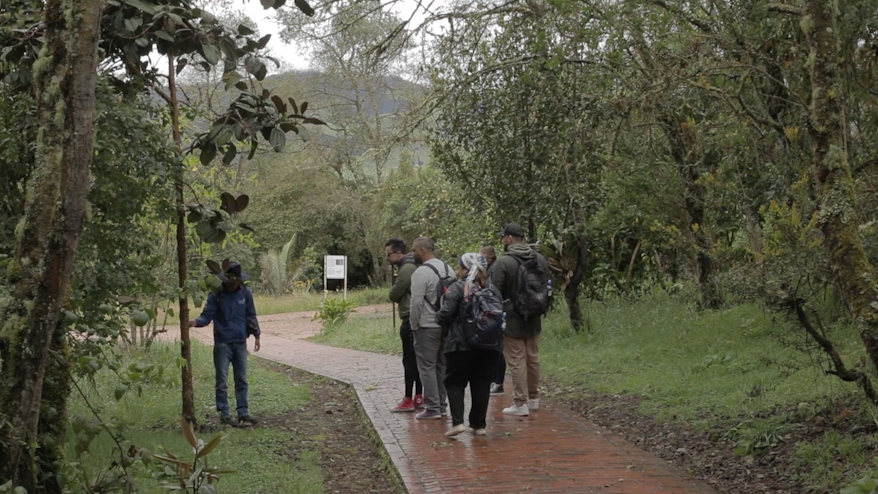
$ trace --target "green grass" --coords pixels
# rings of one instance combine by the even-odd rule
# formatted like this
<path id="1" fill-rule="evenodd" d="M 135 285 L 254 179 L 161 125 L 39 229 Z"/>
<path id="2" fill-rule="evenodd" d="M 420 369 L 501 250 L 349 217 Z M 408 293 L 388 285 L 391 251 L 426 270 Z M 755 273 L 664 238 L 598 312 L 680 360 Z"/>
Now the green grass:
<path id="1" fill-rule="evenodd" d="M 222 475 L 218 485 L 220 492 L 251 493 L 322 493 L 323 478 L 319 468 L 319 453 L 308 451 L 297 452 L 295 463 L 289 456 L 290 431 L 267 428 L 226 429 L 219 432 L 228 436 L 208 458 L 211 466 L 235 469 L 238 473 Z M 155 384 L 145 385 L 140 396 L 132 389 L 117 402 L 112 395 L 119 379 L 107 371 L 100 371 L 94 384 L 79 383 L 89 401 L 99 412 L 102 419 L 108 421 L 118 416 L 123 421 L 122 436 L 133 444 L 160 453 L 166 449 L 180 456 L 191 455 L 191 448 L 180 433 L 180 387 Z M 308 387 L 295 385 L 285 375 L 272 371 L 257 359 L 251 359 L 248 370 L 250 409 L 255 416 L 264 417 L 298 410 L 311 400 Z M 193 341 L 193 360 L 198 420 L 215 416 L 213 393 L 214 379 L 211 349 Z M 68 434 L 67 455 L 72 461 L 81 461 L 92 479 L 118 454 L 108 433 L 102 432 L 91 444 L 90 451 L 77 460 L 74 451 L 75 434 Z M 174 362 L 177 347 L 157 344 L 150 353 L 130 355 L 133 361 Z M 140 492 L 163 492 L 157 482 L 143 465 L 134 468 Z M 70 416 L 92 416 L 82 397 L 74 392 L 70 406 Z M 179 369 L 171 365 L 167 372 L 177 375 Z M 198 435 L 206 441 L 217 433 Z"/>
<path id="2" fill-rule="evenodd" d="M 308 338 L 309 341 L 339 347 L 350 348 L 377 353 L 392 354 L 401 353 L 401 344 L 398 326 L 400 322 L 397 318 L 397 327 L 393 327 L 392 314 L 370 314 L 362 316 L 353 316 L 349 318 L 347 323 L 325 328 L 318 335 Z"/>
<path id="3" fill-rule="evenodd" d="M 265 295 L 254 295 L 254 301 L 258 315 L 265 315 L 317 310 L 324 297 L 323 292 L 310 292 L 303 294 L 292 294 L 276 297 Z M 384 287 L 348 291 L 347 300 L 359 306 L 389 303 L 387 298 L 388 288 Z M 328 297 L 341 299 L 344 295 L 340 292 L 329 292 Z"/>
<path id="4" fill-rule="evenodd" d="M 563 305 L 545 319 L 540 353 L 543 373 L 577 389 L 608 394 L 630 394 L 643 397 L 641 411 L 659 418 L 676 418 L 696 421 L 705 416 L 744 416 L 778 406 L 818 400 L 824 397 L 855 392 L 855 387 L 825 374 L 818 367 L 807 367 L 791 374 L 782 363 L 804 358 L 798 351 L 779 342 L 767 316 L 756 306 L 744 306 L 728 310 L 699 312 L 661 292 L 634 301 L 620 300 L 588 304 L 585 310 L 591 332 L 573 333 Z M 323 332 L 311 340 L 324 344 L 382 353 L 400 353 L 399 336 L 388 315 L 380 318 L 351 318 L 347 324 Z M 849 329 L 838 338 L 843 352 L 853 362 L 862 352 L 857 336 Z"/>

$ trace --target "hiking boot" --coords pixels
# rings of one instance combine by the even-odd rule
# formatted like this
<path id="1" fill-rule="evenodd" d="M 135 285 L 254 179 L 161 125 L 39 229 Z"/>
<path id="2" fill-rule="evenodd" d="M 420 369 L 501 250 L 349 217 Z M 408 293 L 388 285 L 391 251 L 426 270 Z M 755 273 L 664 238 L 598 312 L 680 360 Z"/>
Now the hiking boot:
<path id="1" fill-rule="evenodd" d="M 508 415 L 519 416 L 529 416 L 529 409 L 527 404 L 517 405 L 513 404 L 513 405 L 507 408 L 503 409 L 503 413 Z"/>
<path id="2" fill-rule="evenodd" d="M 231 418 L 230 416 L 222 415 L 221 414 L 220 419 L 221 424 L 237 427 L 238 423 Z"/>
<path id="3" fill-rule="evenodd" d="M 421 420 L 440 419 L 442 418 L 442 414 L 438 412 L 431 410 L 424 410 L 416 415 L 415 418 Z"/>
<path id="4" fill-rule="evenodd" d="M 468 429 L 467 428 L 464 424 L 459 424 L 455 426 L 454 426 L 445 433 L 445 437 L 452 437 L 464 432 Z"/>
<path id="5" fill-rule="evenodd" d="M 244 427 L 255 426 L 258 422 L 258 420 L 249 415 L 239 416 L 238 421 L 239 425 Z"/>
<path id="6" fill-rule="evenodd" d="M 424 399 L 423 394 L 418 394 L 414 396 L 414 404 L 416 409 L 424 409 L 425 407 Z"/>
<path id="7" fill-rule="evenodd" d="M 499 395 L 503 395 L 504 391 L 503 384 L 496 383 L 492 383 L 490 387 L 490 395 L 494 396 Z"/>
<path id="8" fill-rule="evenodd" d="M 539 399 L 529 399 L 527 403 L 529 411 L 534 411 L 539 409 Z"/>
<path id="9" fill-rule="evenodd" d="M 416 406 L 415 401 L 409 397 L 405 397 L 399 404 L 392 408 L 391 407 L 391 412 L 396 413 L 409 412 L 413 412 Z"/>

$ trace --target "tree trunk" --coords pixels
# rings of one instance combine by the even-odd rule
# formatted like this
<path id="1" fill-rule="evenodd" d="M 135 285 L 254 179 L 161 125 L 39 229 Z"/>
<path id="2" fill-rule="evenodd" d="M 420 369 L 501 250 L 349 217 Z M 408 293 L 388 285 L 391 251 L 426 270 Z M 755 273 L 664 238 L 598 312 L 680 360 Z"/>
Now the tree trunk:
<path id="1" fill-rule="evenodd" d="M 570 279 L 564 287 L 564 293 L 570 320 L 573 327 L 576 332 L 580 332 L 583 326 L 583 321 L 582 312 L 580 304 L 580 288 L 585 278 L 587 270 L 588 250 L 587 237 L 584 235 L 579 235 L 575 237 L 577 253 L 577 259 L 576 266 Z"/>
<path id="2" fill-rule="evenodd" d="M 845 127 L 841 100 L 843 95 L 839 63 L 840 52 L 833 3 L 822 0 L 809 0 L 806 4 L 806 13 L 813 22 L 813 26 L 806 30 L 810 47 L 810 75 L 812 92 L 810 133 L 812 140 L 813 163 L 820 194 L 819 226 L 824 236 L 824 242 L 835 277 L 851 311 L 852 318 L 872 363 L 878 367 L 878 309 L 874 306 L 878 297 L 875 284 L 875 270 L 868 258 L 858 227 L 860 223 L 856 213 L 856 199 L 845 140 Z"/>
<path id="3" fill-rule="evenodd" d="M 689 225 L 696 249 L 695 260 L 701 297 L 702 307 L 710 309 L 718 308 L 722 303 L 722 296 L 713 280 L 714 264 L 711 254 L 712 240 L 705 229 L 704 220 L 704 187 L 698 183 L 700 176 L 698 168 L 700 157 L 697 147 L 695 132 L 683 116 L 676 115 L 664 115 L 658 118 L 663 125 L 669 140 L 671 153 L 678 166 L 685 188 L 684 206 L 689 218 Z"/>
<path id="4" fill-rule="evenodd" d="M 182 165 L 182 140 L 179 117 L 179 104 L 175 78 L 176 72 L 175 59 L 173 55 L 169 53 L 169 91 L 172 126 L 172 135 L 175 145 L 175 151 L 180 163 L 175 179 L 176 205 L 177 213 L 176 236 L 178 268 L 178 285 L 180 289 L 179 306 L 179 314 L 181 349 L 181 357 L 186 361 L 181 371 L 182 405 L 182 415 L 193 426 L 197 423 L 194 400 L 194 387 L 192 370 L 191 343 L 189 323 L 189 310 L 186 286 L 188 274 L 186 234 L 186 216 L 184 192 L 184 169 Z"/>
<path id="5" fill-rule="evenodd" d="M 23 487 L 30 493 L 61 493 L 56 474 L 60 466 L 66 429 L 66 402 L 70 387 L 69 358 L 65 335 L 58 327 L 62 306 L 73 271 L 75 256 L 83 226 L 89 186 L 89 167 L 92 159 L 97 59 L 100 19 L 103 4 L 102 0 L 48 0 L 45 5 L 44 15 L 46 46 L 35 66 L 35 78 L 40 126 L 37 139 L 35 170 L 29 182 L 25 215 L 19 227 L 15 256 L 9 265 L 7 274 L 13 289 L 11 301 L 3 309 L 3 336 L 0 342 L 1 363 L 0 407 L 6 423 L 0 429 L 0 478 L 12 480 L 13 485 Z"/>

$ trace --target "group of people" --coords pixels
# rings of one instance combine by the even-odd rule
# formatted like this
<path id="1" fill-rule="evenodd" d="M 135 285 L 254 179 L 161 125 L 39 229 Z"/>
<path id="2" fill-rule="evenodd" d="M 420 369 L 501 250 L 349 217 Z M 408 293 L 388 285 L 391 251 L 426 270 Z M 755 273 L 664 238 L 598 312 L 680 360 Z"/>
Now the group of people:
<path id="1" fill-rule="evenodd" d="M 405 391 L 402 401 L 390 410 L 394 412 L 419 412 L 414 417 L 419 420 L 440 419 L 450 413 L 453 426 L 445 433 L 449 437 L 468 431 L 476 435 L 486 435 L 486 417 L 490 395 L 503 395 L 507 366 L 513 386 L 512 401 L 502 413 L 515 416 L 526 416 L 539 408 L 539 341 L 541 330 L 541 315 L 528 311 L 519 299 L 525 296 L 523 265 L 531 269 L 530 279 L 551 287 L 546 259 L 523 240 L 525 236 L 521 225 L 509 223 L 499 233 L 506 253 L 497 259 L 493 245 L 484 247 L 477 253 L 466 253 L 460 257 L 456 271 L 434 255 L 435 246 L 431 239 L 421 236 L 413 242 L 411 252 L 407 252 L 404 240 L 390 239 L 384 244 L 387 261 L 398 268 L 396 280 L 389 293 L 390 300 L 397 304 L 401 320 L 400 337 L 402 342 Z M 467 336 L 466 318 L 475 293 L 484 290 L 502 302 L 505 320 L 500 346 L 491 349 L 475 346 Z M 472 401 L 468 427 L 464 425 L 464 394 L 469 384 Z"/>
<path id="2" fill-rule="evenodd" d="M 542 313 L 529 310 L 522 299 L 534 283 L 538 289 L 550 288 L 549 268 L 545 258 L 524 242 L 524 232 L 520 225 L 510 222 L 499 234 L 506 253 L 497 259 L 494 246 L 486 246 L 478 253 L 466 253 L 460 257 L 456 271 L 434 254 L 435 247 L 431 238 L 417 237 L 408 253 L 404 240 L 392 239 L 385 243 L 386 260 L 398 268 L 397 278 L 389 293 L 390 300 L 397 304 L 401 319 L 400 336 L 402 343 L 405 392 L 402 400 L 392 412 L 419 412 L 415 416 L 418 420 L 439 419 L 451 413 L 452 426 L 445 434 L 449 437 L 468 431 L 476 435 L 485 435 L 488 403 L 491 395 L 502 395 L 507 366 L 513 386 L 512 401 L 503 413 L 515 416 L 525 416 L 539 408 L 539 343 Z M 213 322 L 216 407 L 222 423 L 237 426 L 249 426 L 258 423 L 248 409 L 247 338 L 254 335 L 254 351 L 260 350 L 260 332 L 251 290 L 242 283 L 250 277 L 234 261 L 220 274 L 222 288 L 208 297 L 207 304 L 199 317 L 188 322 L 190 327 L 202 327 Z M 486 348 L 474 344 L 467 334 L 471 305 L 477 293 L 502 303 L 504 323 L 496 345 Z M 227 381 L 230 364 L 233 370 L 237 417 L 233 419 L 230 412 Z M 470 389 L 472 401 L 468 428 L 464 424 L 464 398 L 467 385 Z"/>

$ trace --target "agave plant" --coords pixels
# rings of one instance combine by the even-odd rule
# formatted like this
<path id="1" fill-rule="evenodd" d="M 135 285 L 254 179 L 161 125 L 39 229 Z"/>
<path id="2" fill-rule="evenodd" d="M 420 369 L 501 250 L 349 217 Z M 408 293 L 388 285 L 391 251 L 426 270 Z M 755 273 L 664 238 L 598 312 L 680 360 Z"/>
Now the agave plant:
<path id="1" fill-rule="evenodd" d="M 262 254 L 258 260 L 258 264 L 262 271 L 262 281 L 264 288 L 274 295 L 281 295 L 289 287 L 291 280 L 291 276 L 289 268 L 290 253 L 295 248 L 297 241 L 297 234 L 293 234 L 291 238 L 282 248 L 280 252 L 270 249 L 267 254 Z"/>

